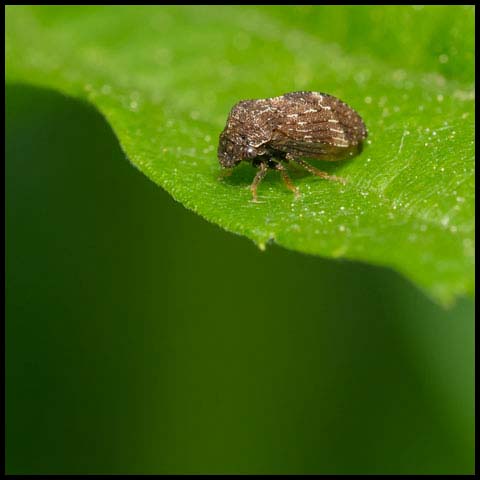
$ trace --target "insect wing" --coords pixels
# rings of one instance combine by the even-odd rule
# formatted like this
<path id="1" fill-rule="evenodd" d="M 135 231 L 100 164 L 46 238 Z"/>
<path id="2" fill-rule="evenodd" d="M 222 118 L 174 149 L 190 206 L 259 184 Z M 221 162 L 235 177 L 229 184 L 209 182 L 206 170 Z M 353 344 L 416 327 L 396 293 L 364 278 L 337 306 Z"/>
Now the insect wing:
<path id="1" fill-rule="evenodd" d="M 302 125 L 302 121 L 295 124 L 289 122 L 285 123 L 280 123 L 274 131 L 272 137 L 270 144 L 272 148 L 295 155 L 321 159 L 327 159 L 336 160 L 338 156 L 350 150 L 351 146 L 344 136 L 338 131 L 332 131 L 330 126 L 324 121 L 317 123 L 306 122 Z"/>
<path id="2" fill-rule="evenodd" d="M 293 154 L 335 160 L 352 151 L 358 149 L 358 145 L 366 135 L 366 130 L 362 121 L 356 112 L 347 105 L 330 95 L 311 92 L 296 92 L 283 96 L 284 100 L 281 105 L 281 116 L 276 125 L 272 135 L 271 147 L 283 151 L 289 152 Z"/>

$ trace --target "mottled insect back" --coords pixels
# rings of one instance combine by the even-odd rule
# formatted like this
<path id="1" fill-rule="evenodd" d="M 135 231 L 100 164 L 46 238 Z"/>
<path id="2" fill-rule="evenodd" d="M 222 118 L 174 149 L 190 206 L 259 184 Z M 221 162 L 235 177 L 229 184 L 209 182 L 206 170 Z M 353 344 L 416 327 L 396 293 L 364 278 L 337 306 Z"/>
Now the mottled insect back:
<path id="1" fill-rule="evenodd" d="M 287 187 L 298 195 L 298 190 L 293 185 L 282 162 L 295 161 L 313 174 L 326 179 L 341 181 L 345 180 L 320 171 L 303 160 L 303 157 L 328 161 L 338 161 L 352 156 L 359 152 L 363 141 L 367 136 L 367 130 L 361 117 L 349 106 L 337 98 L 327 94 L 314 92 L 292 92 L 281 96 L 265 99 L 241 101 L 233 107 L 228 117 L 226 125 L 219 138 L 218 156 L 220 164 L 226 168 L 231 168 L 243 161 L 249 161 L 259 169 L 251 186 L 253 200 L 257 201 L 257 186 L 270 168 L 280 171 Z"/>

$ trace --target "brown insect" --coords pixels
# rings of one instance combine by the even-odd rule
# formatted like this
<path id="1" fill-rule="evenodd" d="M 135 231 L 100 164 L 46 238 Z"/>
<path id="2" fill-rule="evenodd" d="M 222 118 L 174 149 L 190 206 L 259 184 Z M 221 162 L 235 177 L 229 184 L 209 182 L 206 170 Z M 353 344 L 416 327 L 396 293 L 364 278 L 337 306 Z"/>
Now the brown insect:
<path id="1" fill-rule="evenodd" d="M 259 169 L 251 185 L 253 201 L 257 202 L 257 187 L 270 168 L 280 171 L 286 186 L 298 196 L 298 190 L 293 184 L 282 162 L 294 161 L 316 176 L 326 179 L 345 183 L 344 179 L 319 170 L 303 160 L 304 157 L 328 161 L 337 161 L 352 156 L 361 150 L 362 142 L 367 136 L 366 126 L 360 116 L 350 107 L 336 97 L 324 93 L 312 92 L 294 92 L 271 98 L 240 101 L 232 109 L 228 117 L 226 125 L 219 138 L 218 159 L 223 168 L 232 168 L 242 161 L 250 162 Z"/>

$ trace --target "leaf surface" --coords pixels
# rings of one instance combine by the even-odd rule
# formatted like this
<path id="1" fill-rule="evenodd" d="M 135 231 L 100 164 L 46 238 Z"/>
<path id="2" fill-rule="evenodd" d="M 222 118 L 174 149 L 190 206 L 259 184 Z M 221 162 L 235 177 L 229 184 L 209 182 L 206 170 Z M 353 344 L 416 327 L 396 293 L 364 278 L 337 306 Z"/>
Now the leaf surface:
<path id="1" fill-rule="evenodd" d="M 6 81 L 51 88 L 91 102 L 106 117 L 130 161 L 183 205 L 229 231 L 246 236 L 263 248 L 272 241 L 293 250 L 328 257 L 351 259 L 392 267 L 414 281 L 436 300 L 447 305 L 459 295 L 474 295 L 474 7 L 453 6 L 431 7 L 254 7 L 250 6 L 68 7 L 36 7 L 8 6 L 6 24 Z M 269 174 L 259 189 L 260 204 L 252 204 L 249 186 L 255 172 L 247 163 L 236 168 L 231 176 L 221 179 L 216 153 L 218 138 L 231 106 L 241 99 L 270 97 L 297 90 L 325 91 L 345 101 L 362 115 L 370 134 L 362 154 L 349 161 L 336 164 L 316 162 L 317 167 L 348 179 L 346 185 L 320 180 L 292 167 L 291 174 L 302 195 L 296 201 L 275 171 Z"/>

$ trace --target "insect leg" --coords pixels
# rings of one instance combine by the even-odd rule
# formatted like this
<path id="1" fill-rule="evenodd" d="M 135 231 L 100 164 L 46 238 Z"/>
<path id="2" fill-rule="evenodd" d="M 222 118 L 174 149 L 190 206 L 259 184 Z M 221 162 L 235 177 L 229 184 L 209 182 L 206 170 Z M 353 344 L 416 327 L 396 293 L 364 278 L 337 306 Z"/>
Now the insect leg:
<path id="1" fill-rule="evenodd" d="M 267 164 L 262 162 L 259 166 L 259 169 L 250 187 L 250 188 L 252 192 L 252 201 L 256 203 L 258 203 L 257 192 L 257 188 L 262 179 L 264 178 L 268 170 L 268 168 Z"/>
<path id="2" fill-rule="evenodd" d="M 287 172 L 287 170 L 282 164 L 278 163 L 275 164 L 275 169 L 280 171 L 281 174 L 284 182 L 287 188 L 292 191 L 295 195 L 296 198 L 300 195 L 299 188 L 295 187 L 290 178 Z"/>
<path id="3" fill-rule="evenodd" d="M 222 169 L 218 177 L 218 180 L 222 180 L 227 177 L 231 176 L 233 172 L 233 169 Z"/>
<path id="4" fill-rule="evenodd" d="M 344 184 L 347 182 L 344 178 L 330 175 L 326 172 L 321 171 L 311 165 L 305 161 L 301 159 L 296 158 L 292 158 L 290 157 L 289 159 L 294 161 L 303 167 L 312 174 L 325 179 L 334 181 L 338 181 Z"/>

